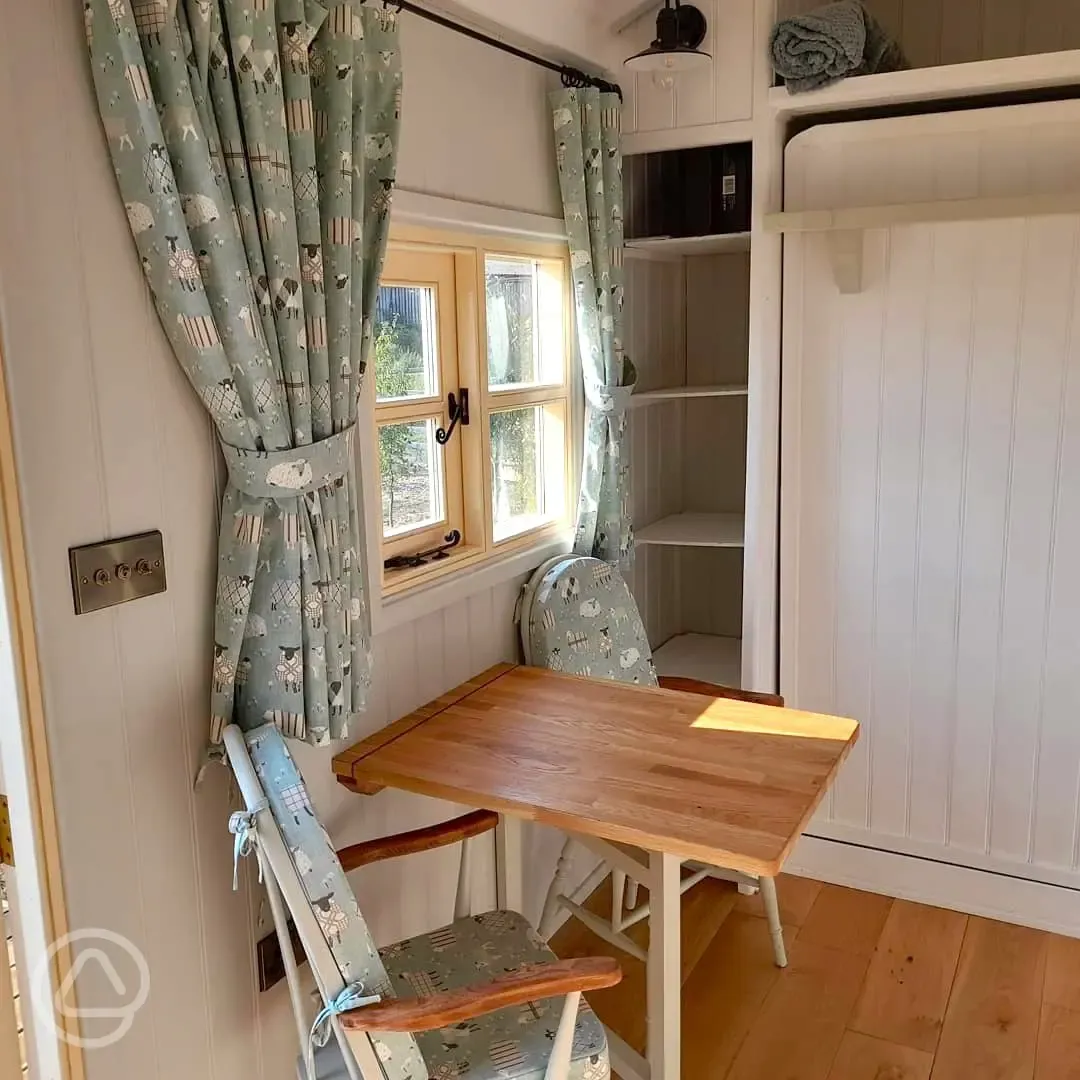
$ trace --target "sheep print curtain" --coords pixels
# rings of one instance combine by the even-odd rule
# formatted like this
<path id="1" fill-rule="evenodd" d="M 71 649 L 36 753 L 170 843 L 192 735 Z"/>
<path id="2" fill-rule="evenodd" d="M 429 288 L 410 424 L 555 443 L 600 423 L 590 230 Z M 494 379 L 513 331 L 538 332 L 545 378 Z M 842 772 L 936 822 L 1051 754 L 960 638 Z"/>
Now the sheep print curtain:
<path id="1" fill-rule="evenodd" d="M 212 670 L 211 747 L 219 755 L 223 728 L 232 721 L 248 729 L 272 720 L 285 735 L 320 745 L 345 735 L 350 714 L 362 708 L 369 679 L 370 624 L 364 578 L 362 507 L 354 460 L 358 392 L 371 340 L 372 318 L 388 230 L 400 117 L 401 71 L 395 13 L 355 0 L 325 5 L 315 0 L 85 0 L 86 28 L 95 87 L 114 169 L 155 306 L 178 359 L 217 427 L 229 477 L 222 507 Z"/>
<path id="2" fill-rule="evenodd" d="M 623 335 L 624 270 L 623 265 L 623 167 L 621 151 L 621 102 L 618 95 L 591 88 L 561 91 L 552 95 L 556 153 L 572 266 L 578 334 L 586 401 L 585 436 L 579 512 L 575 552 L 625 566 L 632 560 L 633 536 L 629 503 L 629 459 L 625 444 L 626 410 L 637 378 L 632 363 L 624 354 Z"/>

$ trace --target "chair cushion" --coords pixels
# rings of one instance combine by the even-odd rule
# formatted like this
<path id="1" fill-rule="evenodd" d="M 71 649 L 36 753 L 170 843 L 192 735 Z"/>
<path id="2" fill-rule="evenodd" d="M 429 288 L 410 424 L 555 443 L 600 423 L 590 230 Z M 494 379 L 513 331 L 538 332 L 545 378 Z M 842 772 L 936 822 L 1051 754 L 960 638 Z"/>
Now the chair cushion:
<path id="1" fill-rule="evenodd" d="M 460 920 L 431 933 L 401 942 L 382 950 L 383 960 L 397 996 L 420 995 L 472 986 L 527 965 L 557 960 L 525 918 L 514 912 L 496 911 Z M 469 1079 L 532 1080 L 543 1077 L 565 999 L 561 997 L 500 1010 L 478 1019 L 416 1036 L 432 1080 L 446 1080 L 467 1075 Z M 573 1042 L 571 1080 L 607 1080 L 610 1074 L 604 1028 L 583 998 Z"/>
<path id="2" fill-rule="evenodd" d="M 523 599 L 521 631 L 526 662 L 571 674 L 656 686 L 657 679 L 645 630 L 636 605 L 622 576 L 610 565 L 594 558 L 571 555 L 554 559 L 540 568 L 528 585 Z"/>
<path id="3" fill-rule="evenodd" d="M 391 945 L 380 953 L 397 996 L 421 996 L 482 983 L 528 964 L 546 963 L 556 959 L 527 921 L 516 913 L 499 911 L 459 920 L 434 932 Z M 543 1080 L 565 998 L 561 997 L 500 1010 L 479 1019 L 416 1035 L 431 1080 Z M 573 1044 L 570 1080 L 609 1080 L 610 1069 L 605 1031 L 597 1018 L 582 998 Z M 316 1066 L 319 1080 L 336 1080 L 344 1075 L 335 1042 L 324 1048 Z"/>
<path id="4" fill-rule="evenodd" d="M 345 984 L 361 983 L 368 991 L 386 996 L 394 991 L 329 837 L 316 816 L 304 782 L 282 736 L 273 724 L 264 725 L 245 734 L 250 758 L 268 800 L 272 814 L 290 854 L 293 867 Z M 389 1080 L 416 1080 L 424 1074 L 417 1043 L 408 1034 L 382 1034 L 371 1037 Z"/>

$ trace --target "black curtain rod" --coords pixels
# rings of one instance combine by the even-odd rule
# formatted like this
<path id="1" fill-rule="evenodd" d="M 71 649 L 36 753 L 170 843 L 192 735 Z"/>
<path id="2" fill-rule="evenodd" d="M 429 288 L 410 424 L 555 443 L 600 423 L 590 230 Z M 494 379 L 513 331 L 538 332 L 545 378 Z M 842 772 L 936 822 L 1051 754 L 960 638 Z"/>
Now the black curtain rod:
<path id="1" fill-rule="evenodd" d="M 384 7 L 408 12 L 454 32 L 560 75 L 564 86 L 571 88 L 595 87 L 604 93 L 615 93 L 623 101 L 622 90 L 617 84 L 592 76 L 573 66 L 558 63 L 536 55 L 456 22 L 446 17 L 417 5 L 409 0 L 383 0 Z"/>

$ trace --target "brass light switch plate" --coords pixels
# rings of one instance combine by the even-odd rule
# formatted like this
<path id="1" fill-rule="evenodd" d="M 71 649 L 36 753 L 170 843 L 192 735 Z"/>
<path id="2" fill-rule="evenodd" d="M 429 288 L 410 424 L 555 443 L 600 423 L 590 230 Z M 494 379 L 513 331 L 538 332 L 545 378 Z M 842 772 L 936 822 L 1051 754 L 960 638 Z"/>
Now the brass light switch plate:
<path id="1" fill-rule="evenodd" d="M 158 530 L 129 537 L 70 549 L 69 554 L 75 610 L 76 614 L 84 614 L 136 599 L 161 593 L 167 590 L 162 535 Z"/>

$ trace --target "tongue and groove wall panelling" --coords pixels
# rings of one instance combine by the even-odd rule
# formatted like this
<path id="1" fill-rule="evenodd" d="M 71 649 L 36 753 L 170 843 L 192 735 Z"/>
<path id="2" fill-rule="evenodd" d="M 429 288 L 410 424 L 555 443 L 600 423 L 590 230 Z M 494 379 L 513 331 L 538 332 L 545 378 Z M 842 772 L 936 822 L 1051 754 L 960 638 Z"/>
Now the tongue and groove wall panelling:
<path id="1" fill-rule="evenodd" d="M 784 413 L 782 508 L 782 689 L 794 705 L 859 717 L 864 733 L 811 830 L 816 835 L 1074 888 L 1080 885 L 1080 694 L 1075 675 L 1080 616 L 1080 491 L 1074 481 L 1080 466 L 1080 216 L 886 227 L 866 232 L 864 291 L 842 296 L 833 281 L 826 234 L 789 237 L 785 252 Z M 787 149 L 787 208 L 804 209 L 1080 189 L 1079 102 L 1071 101 L 816 128 L 797 138 Z"/>

